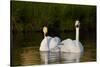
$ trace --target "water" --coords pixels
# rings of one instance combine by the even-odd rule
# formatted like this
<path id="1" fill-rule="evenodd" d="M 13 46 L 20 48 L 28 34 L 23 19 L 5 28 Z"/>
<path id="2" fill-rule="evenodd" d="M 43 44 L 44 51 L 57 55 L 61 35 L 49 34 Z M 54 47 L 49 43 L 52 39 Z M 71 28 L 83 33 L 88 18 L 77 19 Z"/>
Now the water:
<path id="1" fill-rule="evenodd" d="M 68 63 L 76 63 L 80 61 L 81 54 L 79 53 L 73 53 L 59 52 L 40 52 L 41 58 L 42 63 L 45 64 L 55 64 Z"/>
<path id="2" fill-rule="evenodd" d="M 84 47 L 84 52 L 83 54 L 77 53 L 73 53 L 57 52 L 41 52 L 39 51 L 40 43 L 43 37 L 39 34 L 33 35 L 31 33 L 31 37 L 26 36 L 21 33 L 19 35 L 18 33 L 14 35 L 17 35 L 13 37 L 13 46 L 10 48 L 12 49 L 11 54 L 11 65 L 14 66 L 18 66 L 25 65 L 23 66 L 30 65 L 36 65 L 51 64 L 63 64 L 72 63 L 85 62 L 89 62 L 96 61 L 96 41 L 93 35 L 93 34 L 88 36 L 88 35 L 84 37 L 81 37 L 80 40 L 82 43 Z M 73 39 L 74 37 L 74 35 L 72 36 L 69 35 L 73 35 L 71 34 L 68 35 L 64 34 L 63 35 L 62 39 L 68 38 L 68 36 Z M 25 37 L 22 37 L 23 36 Z"/>
<path id="3" fill-rule="evenodd" d="M 79 53 L 72 53 L 58 52 L 41 52 L 36 49 L 38 48 L 28 47 L 27 48 L 23 48 L 19 50 L 22 52 L 18 52 L 15 54 L 19 56 L 17 58 L 16 56 L 16 61 L 18 62 L 15 64 L 24 65 L 33 65 L 46 64 L 56 64 L 69 63 L 75 63 L 80 61 L 81 54 Z M 19 57 L 21 59 L 17 60 Z"/>

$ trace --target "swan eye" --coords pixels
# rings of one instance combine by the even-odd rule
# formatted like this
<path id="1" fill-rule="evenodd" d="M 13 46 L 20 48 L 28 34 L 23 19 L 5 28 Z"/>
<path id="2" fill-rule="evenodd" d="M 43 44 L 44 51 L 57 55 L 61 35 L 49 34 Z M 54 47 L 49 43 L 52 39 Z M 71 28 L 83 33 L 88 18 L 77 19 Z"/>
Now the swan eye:
<path id="1" fill-rule="evenodd" d="M 77 29 L 79 26 L 80 25 L 76 25 Z"/>

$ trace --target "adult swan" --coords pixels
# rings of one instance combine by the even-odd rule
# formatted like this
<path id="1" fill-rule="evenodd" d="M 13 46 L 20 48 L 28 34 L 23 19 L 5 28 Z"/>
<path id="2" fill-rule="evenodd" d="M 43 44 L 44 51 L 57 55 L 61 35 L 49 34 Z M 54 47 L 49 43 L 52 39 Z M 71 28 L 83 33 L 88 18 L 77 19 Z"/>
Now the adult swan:
<path id="1" fill-rule="evenodd" d="M 83 52 L 83 47 L 81 43 L 80 41 L 79 43 L 79 28 L 80 24 L 78 20 L 77 19 L 75 23 L 76 31 L 76 40 L 68 39 L 63 40 L 61 43 L 63 44 L 61 47 L 61 51 L 64 52 L 69 52 L 78 53 Z"/>
<path id="2" fill-rule="evenodd" d="M 59 49 L 58 45 L 61 41 L 59 37 L 54 37 L 46 36 L 46 35 L 48 31 L 48 29 L 45 25 L 43 28 L 44 38 L 41 43 L 40 46 L 40 51 L 53 51 L 54 52 L 59 51 Z"/>

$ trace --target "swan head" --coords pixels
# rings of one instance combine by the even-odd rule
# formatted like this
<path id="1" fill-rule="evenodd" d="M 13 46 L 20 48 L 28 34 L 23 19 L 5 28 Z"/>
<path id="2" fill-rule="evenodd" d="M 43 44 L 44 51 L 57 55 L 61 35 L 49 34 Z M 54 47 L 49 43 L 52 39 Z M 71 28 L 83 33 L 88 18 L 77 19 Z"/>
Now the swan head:
<path id="1" fill-rule="evenodd" d="M 80 23 L 79 20 L 76 20 L 75 25 L 76 28 L 79 28 L 80 27 Z"/>
<path id="2" fill-rule="evenodd" d="M 45 37 L 48 31 L 48 29 L 45 25 L 43 28 L 44 37 Z"/>

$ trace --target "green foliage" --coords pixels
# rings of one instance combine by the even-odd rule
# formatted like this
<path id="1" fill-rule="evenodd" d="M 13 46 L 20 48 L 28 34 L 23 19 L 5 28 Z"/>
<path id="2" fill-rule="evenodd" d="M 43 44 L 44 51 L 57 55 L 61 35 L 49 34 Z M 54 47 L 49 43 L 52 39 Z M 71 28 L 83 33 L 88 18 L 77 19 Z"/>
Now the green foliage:
<path id="1" fill-rule="evenodd" d="M 45 25 L 45 24 L 53 26 L 53 25 L 56 20 L 60 21 L 58 23 L 60 26 L 60 30 L 73 30 L 74 28 L 74 24 L 76 19 L 79 19 L 82 27 L 84 30 L 85 28 L 88 29 L 86 28 L 93 29 L 94 29 L 96 25 L 96 6 L 80 5 L 72 5 L 66 4 L 68 5 L 64 4 L 57 4 L 45 3 L 29 2 L 15 1 L 11 1 L 11 21 L 12 19 L 13 28 L 12 28 L 13 30 L 22 31 L 40 31 L 43 25 Z"/>

